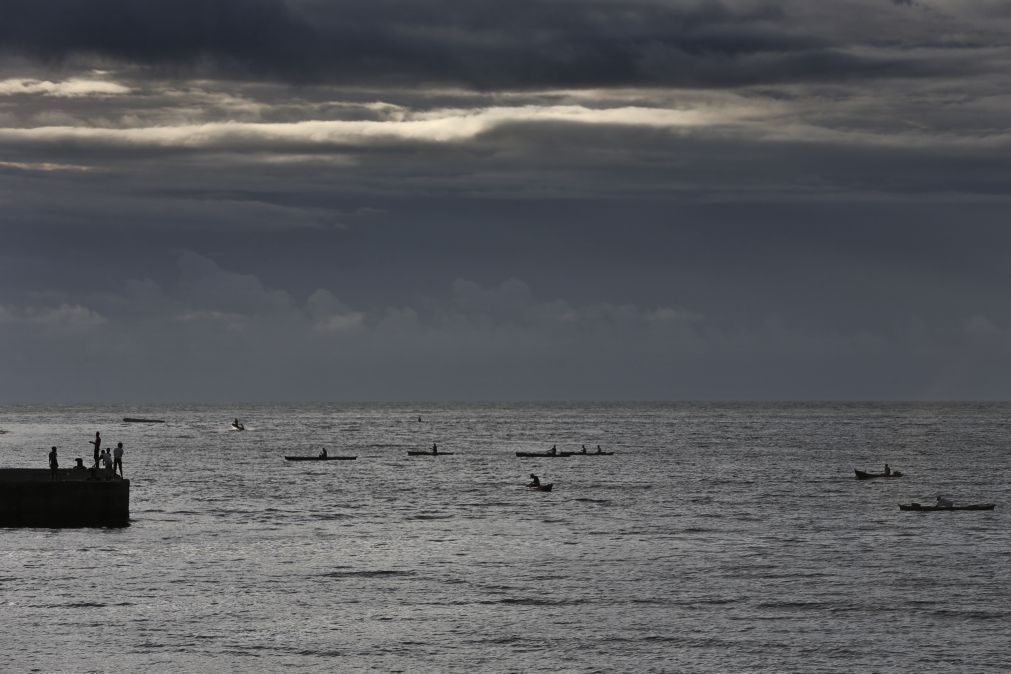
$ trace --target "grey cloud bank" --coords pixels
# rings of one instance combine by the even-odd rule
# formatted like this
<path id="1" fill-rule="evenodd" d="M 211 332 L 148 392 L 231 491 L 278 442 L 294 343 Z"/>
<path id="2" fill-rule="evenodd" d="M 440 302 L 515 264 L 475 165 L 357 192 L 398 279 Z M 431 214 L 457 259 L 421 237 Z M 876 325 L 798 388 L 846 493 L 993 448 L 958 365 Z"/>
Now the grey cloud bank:
<path id="1" fill-rule="evenodd" d="M 202 400 L 1011 398 L 1008 298 L 1009 81 L 1006 73 L 1011 15 L 1003 3 L 963 0 L 811 2 L 519 2 L 336 2 L 4 2 L 0 44 L 0 400 Z"/>

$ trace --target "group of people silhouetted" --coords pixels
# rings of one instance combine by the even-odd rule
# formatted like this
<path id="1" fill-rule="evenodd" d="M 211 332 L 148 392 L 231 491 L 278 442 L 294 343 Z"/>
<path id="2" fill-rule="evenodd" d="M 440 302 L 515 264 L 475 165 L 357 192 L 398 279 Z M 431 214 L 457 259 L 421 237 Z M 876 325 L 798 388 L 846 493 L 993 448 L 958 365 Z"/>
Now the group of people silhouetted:
<path id="1" fill-rule="evenodd" d="M 93 451 L 94 460 L 93 469 L 103 468 L 123 477 L 123 467 L 122 460 L 124 452 L 123 443 L 119 441 L 114 449 L 102 448 L 102 439 L 100 433 L 96 431 L 95 439 L 88 442 L 94 446 Z M 79 460 L 78 467 L 83 467 L 83 465 Z"/>
<path id="2" fill-rule="evenodd" d="M 114 449 L 102 448 L 102 440 L 100 432 L 96 432 L 94 440 L 88 442 L 93 445 L 94 463 L 92 467 L 92 474 L 97 477 L 97 469 L 102 468 L 112 471 L 113 475 L 123 476 L 123 465 L 122 461 L 124 453 L 123 443 L 119 442 Z M 48 455 L 51 479 L 59 480 L 59 472 L 58 449 L 54 445 Z M 82 458 L 77 458 L 74 470 L 86 470 Z"/>

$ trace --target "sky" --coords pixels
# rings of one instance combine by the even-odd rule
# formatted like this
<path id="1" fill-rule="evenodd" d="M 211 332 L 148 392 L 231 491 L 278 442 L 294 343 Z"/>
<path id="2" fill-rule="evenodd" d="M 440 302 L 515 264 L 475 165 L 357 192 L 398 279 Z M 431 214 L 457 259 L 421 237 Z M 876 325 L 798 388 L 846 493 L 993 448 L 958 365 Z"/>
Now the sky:
<path id="1" fill-rule="evenodd" d="M 1011 6 L 1003 0 L 191 0 L 0 0 L 0 402 L 679 400 L 1008 400 L 1011 392 Z"/>

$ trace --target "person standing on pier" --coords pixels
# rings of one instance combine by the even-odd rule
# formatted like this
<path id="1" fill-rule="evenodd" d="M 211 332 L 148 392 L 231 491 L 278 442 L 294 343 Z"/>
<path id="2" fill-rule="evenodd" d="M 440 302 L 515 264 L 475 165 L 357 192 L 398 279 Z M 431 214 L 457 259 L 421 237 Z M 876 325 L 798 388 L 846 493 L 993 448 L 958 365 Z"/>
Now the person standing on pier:
<path id="1" fill-rule="evenodd" d="M 100 432 L 96 432 L 95 436 L 95 440 L 89 442 L 94 445 L 94 465 L 97 469 L 99 467 L 101 454 L 101 441 Z"/>
<path id="2" fill-rule="evenodd" d="M 58 467 L 57 448 L 53 446 L 49 455 L 49 462 L 51 473 L 51 480 L 58 480 Z"/>
<path id="3" fill-rule="evenodd" d="M 118 469 L 120 477 L 123 477 L 123 473 L 122 458 L 124 451 L 122 442 L 119 442 L 113 453 L 114 458 L 113 465 L 113 469 L 114 475 Z"/>

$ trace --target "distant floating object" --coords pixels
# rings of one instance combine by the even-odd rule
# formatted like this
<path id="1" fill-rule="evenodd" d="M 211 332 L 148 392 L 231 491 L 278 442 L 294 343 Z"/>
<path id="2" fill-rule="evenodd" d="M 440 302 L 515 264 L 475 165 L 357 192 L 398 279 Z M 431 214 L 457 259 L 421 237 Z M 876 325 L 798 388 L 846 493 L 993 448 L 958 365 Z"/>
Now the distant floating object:
<path id="1" fill-rule="evenodd" d="M 862 480 L 880 478 L 886 478 L 886 479 L 902 477 L 903 473 L 899 471 L 893 471 L 889 474 L 883 473 L 871 473 L 855 469 L 854 470 L 857 479 Z"/>
<path id="2" fill-rule="evenodd" d="M 238 422 L 234 422 L 230 425 L 233 430 L 244 431 L 245 429 L 244 425 Z"/>
<path id="3" fill-rule="evenodd" d="M 899 504 L 900 510 L 905 511 L 927 512 L 948 511 L 964 510 L 981 511 L 987 511 L 994 510 L 996 504 L 978 504 L 956 505 L 947 506 L 945 505 L 922 505 L 916 502 L 908 504 Z"/>
<path id="4" fill-rule="evenodd" d="M 321 461 L 344 460 L 356 460 L 358 456 L 291 456 L 287 455 L 283 457 L 287 461 Z"/>
<path id="5" fill-rule="evenodd" d="M 559 452 L 555 453 L 547 452 L 529 452 L 517 451 L 515 456 L 527 458 L 536 457 L 545 458 L 562 457 L 568 457 L 573 456 L 574 452 Z"/>
<path id="6" fill-rule="evenodd" d="M 165 421 L 158 419 L 136 418 L 127 417 L 123 418 L 123 422 L 130 423 L 165 423 Z"/>
<path id="7" fill-rule="evenodd" d="M 551 491 L 553 487 L 553 483 L 549 483 L 545 484 L 536 485 L 528 484 L 526 487 L 527 490 L 536 491 L 542 491 L 546 492 Z"/>
<path id="8" fill-rule="evenodd" d="M 448 452 L 438 451 L 434 452 L 430 450 L 408 450 L 407 453 L 410 456 L 444 456 L 453 455 L 455 452 Z"/>

